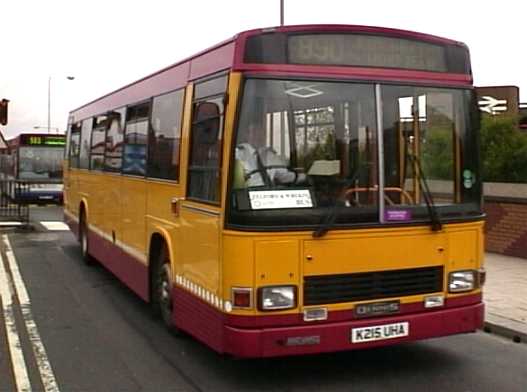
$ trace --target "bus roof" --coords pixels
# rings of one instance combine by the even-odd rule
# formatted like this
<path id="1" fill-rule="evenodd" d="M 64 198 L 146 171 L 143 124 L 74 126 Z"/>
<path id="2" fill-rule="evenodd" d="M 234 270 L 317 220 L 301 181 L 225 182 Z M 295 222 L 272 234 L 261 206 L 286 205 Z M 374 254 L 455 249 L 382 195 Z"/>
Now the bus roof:
<path id="1" fill-rule="evenodd" d="M 94 100 L 75 109 L 70 112 L 74 122 L 134 103 L 184 87 L 188 82 L 230 69 L 235 70 L 254 70 L 254 67 L 247 66 L 244 61 L 244 50 L 246 41 L 251 36 L 274 33 L 296 33 L 300 32 L 313 33 L 337 33 L 352 32 L 367 35 L 375 35 L 402 38 L 415 41 L 424 41 L 432 44 L 457 46 L 467 48 L 462 42 L 431 35 L 405 30 L 372 26 L 354 25 L 320 24 L 318 25 L 300 25 L 280 26 L 254 29 L 241 32 L 230 38 L 202 51 L 153 73 Z"/>

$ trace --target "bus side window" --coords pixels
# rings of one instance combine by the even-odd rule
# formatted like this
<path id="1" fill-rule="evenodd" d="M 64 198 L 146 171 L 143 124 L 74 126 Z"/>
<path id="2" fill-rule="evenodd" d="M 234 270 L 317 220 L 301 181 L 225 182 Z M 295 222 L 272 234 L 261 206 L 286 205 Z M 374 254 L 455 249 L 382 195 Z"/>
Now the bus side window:
<path id="1" fill-rule="evenodd" d="M 120 172 L 122 165 L 122 153 L 124 137 L 125 112 L 127 108 L 122 108 L 107 113 L 108 119 L 108 128 L 106 133 L 104 159 L 104 170 L 111 172 Z"/>
<path id="2" fill-rule="evenodd" d="M 179 166 L 181 131 L 181 121 L 183 109 L 184 95 L 184 88 L 161 96 L 155 97 L 153 103 L 148 145 L 148 177 L 175 180 L 179 180 Z"/>
<path id="3" fill-rule="evenodd" d="M 82 126 L 80 142 L 80 151 L 78 161 L 78 167 L 84 169 L 89 169 L 90 159 L 89 160 L 91 133 L 92 129 L 93 119 L 89 118 L 82 121 Z"/>
<path id="4" fill-rule="evenodd" d="M 72 128 L 74 124 L 74 117 L 69 115 L 68 119 L 66 136 L 64 152 L 64 159 L 67 160 L 69 159 L 70 146 L 70 142 L 71 138 Z"/>
<path id="5" fill-rule="evenodd" d="M 70 167 L 75 168 L 79 167 L 80 144 L 81 134 L 81 122 L 71 124 L 71 131 L 69 145 L 69 163 Z"/>
<path id="6" fill-rule="evenodd" d="M 201 102 L 195 104 L 192 126 L 191 139 L 191 145 L 189 171 L 188 197 L 194 199 L 203 201 L 216 203 L 220 201 L 220 169 L 221 159 L 220 159 L 222 139 L 221 131 L 223 120 L 223 97 Z"/>
<path id="7" fill-rule="evenodd" d="M 102 170 L 103 168 L 104 157 L 105 147 L 105 140 L 108 118 L 105 114 L 101 116 L 97 116 L 94 120 L 93 129 L 91 137 L 90 158 L 90 170 Z"/>
<path id="8" fill-rule="evenodd" d="M 145 176 L 146 172 L 147 138 L 148 134 L 150 110 L 150 101 L 149 101 L 127 108 L 124 147 L 122 170 L 123 174 L 127 174 Z"/>

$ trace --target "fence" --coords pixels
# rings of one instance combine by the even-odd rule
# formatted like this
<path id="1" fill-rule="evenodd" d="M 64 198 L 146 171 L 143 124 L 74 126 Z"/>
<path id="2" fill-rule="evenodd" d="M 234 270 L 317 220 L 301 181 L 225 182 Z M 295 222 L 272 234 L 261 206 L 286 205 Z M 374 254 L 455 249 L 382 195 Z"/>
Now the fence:
<path id="1" fill-rule="evenodd" d="M 29 205 L 18 196 L 30 193 L 30 187 L 29 183 L 23 181 L 2 179 L 0 182 L 0 222 L 11 221 L 18 222 L 27 225 L 29 221 Z"/>

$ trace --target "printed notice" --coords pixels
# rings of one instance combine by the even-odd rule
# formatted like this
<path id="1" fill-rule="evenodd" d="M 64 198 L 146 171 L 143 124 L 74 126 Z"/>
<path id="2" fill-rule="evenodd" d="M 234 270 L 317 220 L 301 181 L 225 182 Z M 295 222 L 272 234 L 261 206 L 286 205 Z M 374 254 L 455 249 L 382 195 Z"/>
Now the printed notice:
<path id="1" fill-rule="evenodd" d="M 306 189 L 301 190 L 283 190 L 261 191 L 249 191 L 249 197 L 252 210 L 265 209 L 276 209 L 299 208 L 309 208 L 313 207 L 313 204 L 310 191 Z"/>

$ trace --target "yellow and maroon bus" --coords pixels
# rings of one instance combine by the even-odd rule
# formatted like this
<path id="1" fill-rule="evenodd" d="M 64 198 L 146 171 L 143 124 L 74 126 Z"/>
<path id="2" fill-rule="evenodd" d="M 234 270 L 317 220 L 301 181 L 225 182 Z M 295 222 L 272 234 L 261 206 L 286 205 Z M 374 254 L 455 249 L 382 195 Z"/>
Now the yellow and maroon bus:
<path id="1" fill-rule="evenodd" d="M 154 308 L 169 328 L 187 332 L 216 351 L 242 357 L 267 357 L 358 349 L 475 331 L 483 325 L 482 286 L 484 280 L 482 190 L 478 142 L 479 119 L 474 95 L 468 48 L 462 43 L 425 34 L 385 28 L 342 25 L 304 25 L 251 30 L 84 105 L 70 112 L 65 175 L 65 219 L 79 239 L 85 261 L 98 260 Z"/>

